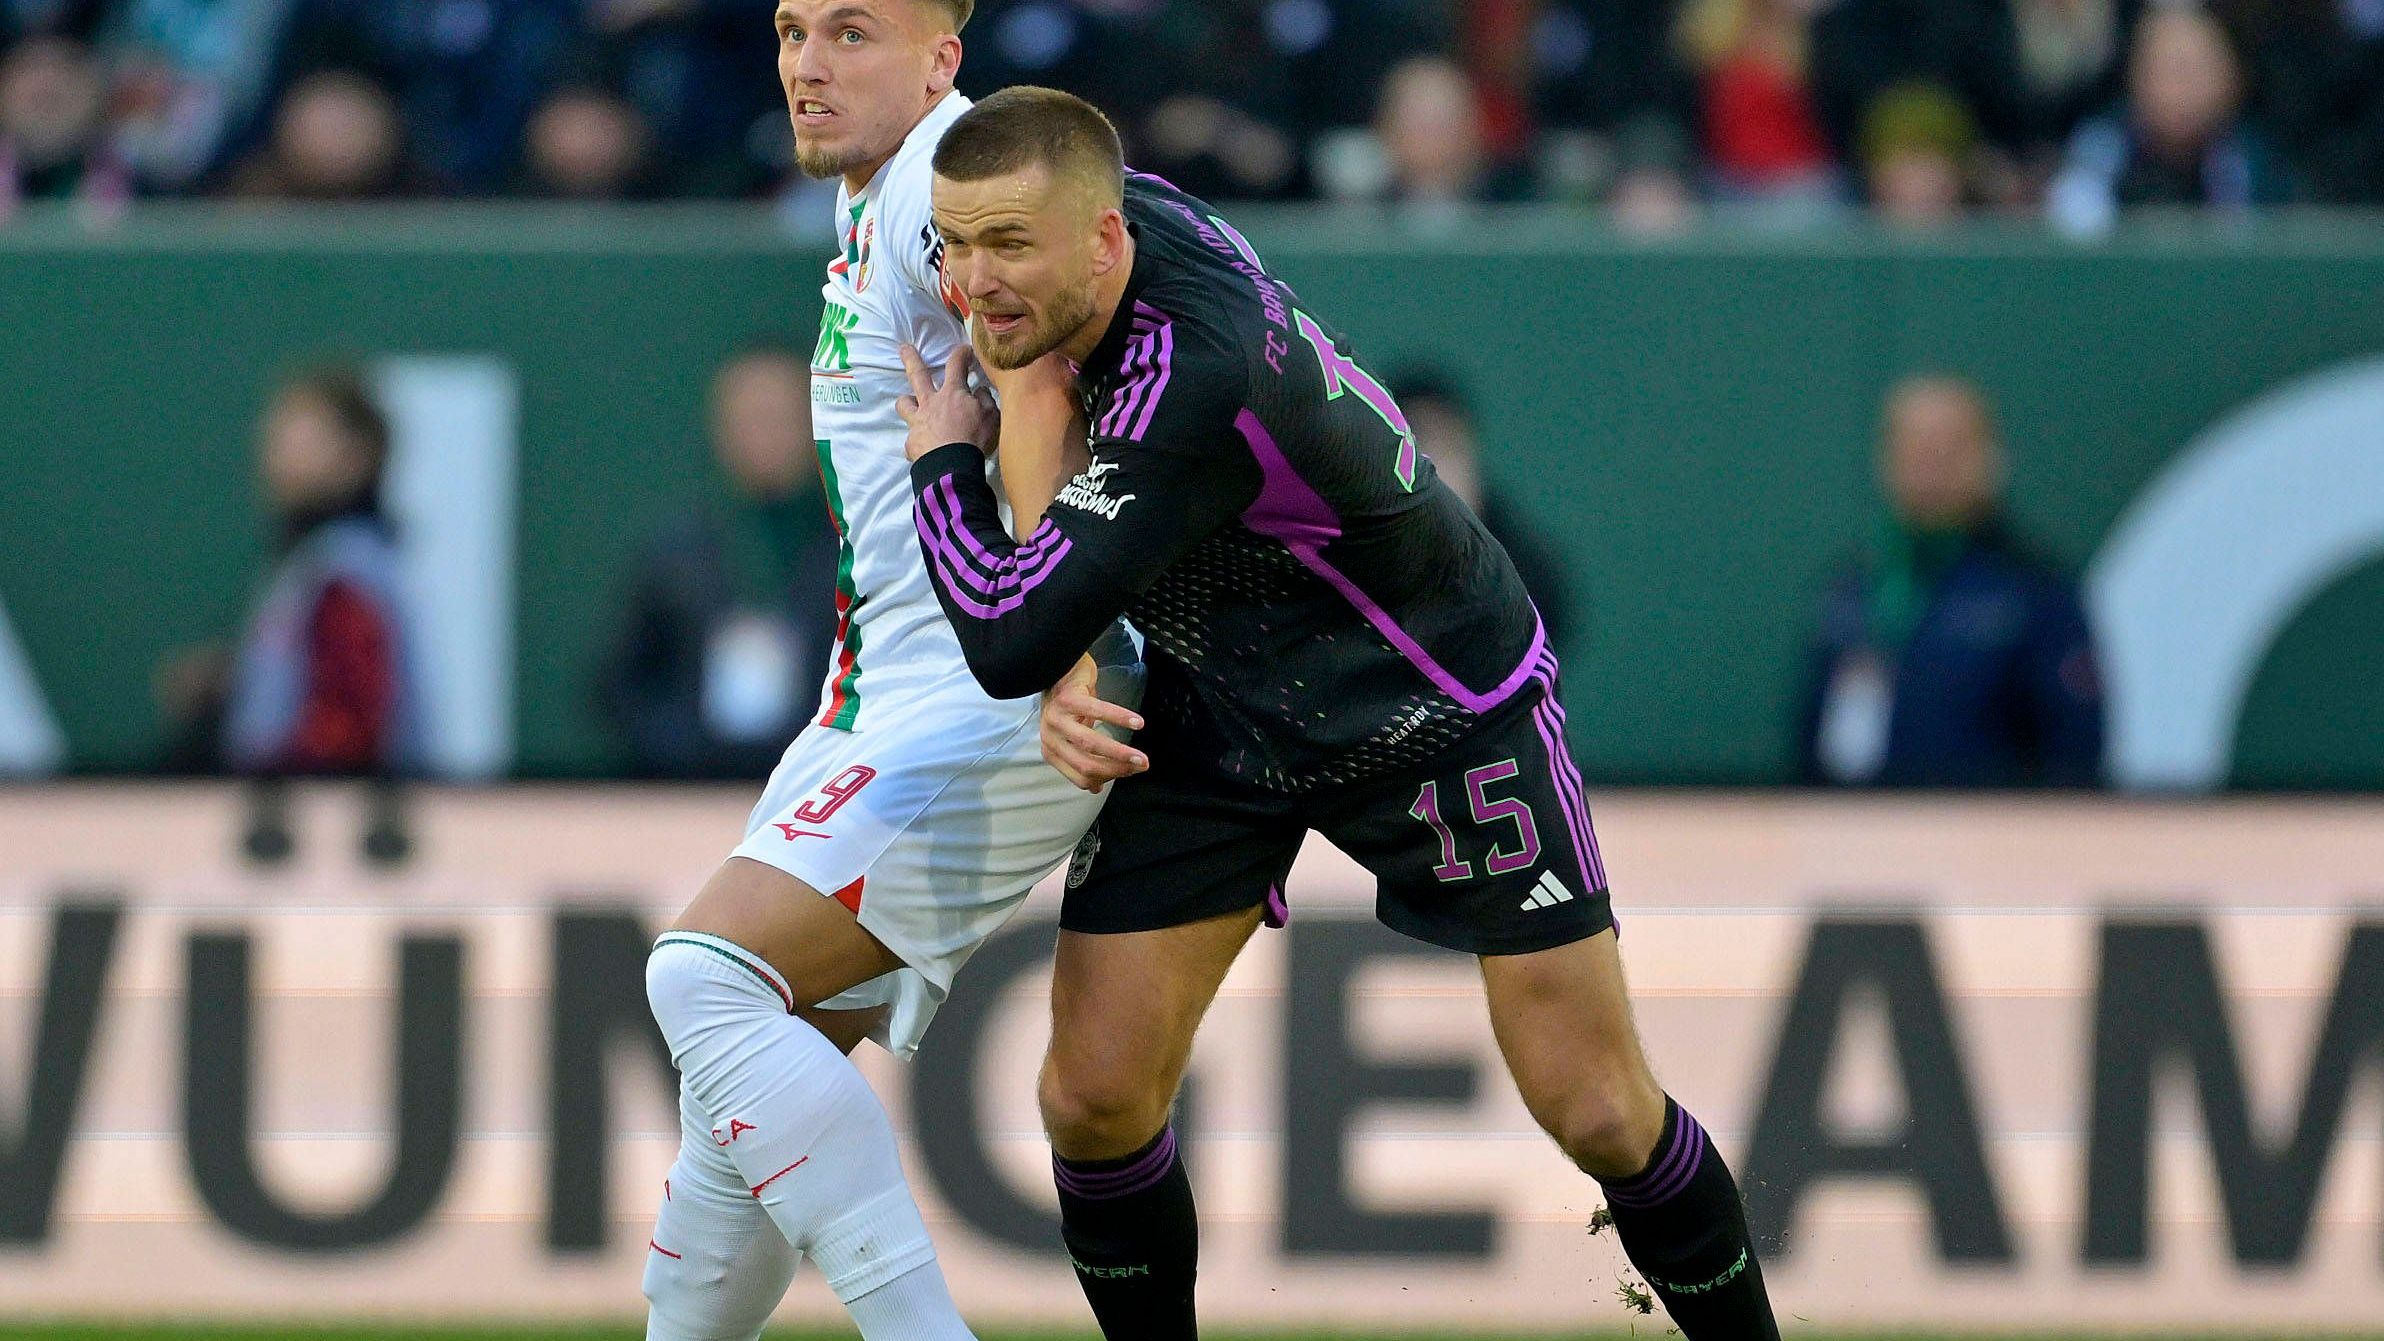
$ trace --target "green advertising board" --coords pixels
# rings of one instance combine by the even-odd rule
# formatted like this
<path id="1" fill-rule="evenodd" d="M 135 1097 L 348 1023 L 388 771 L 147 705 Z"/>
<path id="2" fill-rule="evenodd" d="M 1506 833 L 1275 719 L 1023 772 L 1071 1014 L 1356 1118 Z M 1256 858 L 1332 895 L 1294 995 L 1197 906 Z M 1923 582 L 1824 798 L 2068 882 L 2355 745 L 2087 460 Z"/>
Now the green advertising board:
<path id="1" fill-rule="evenodd" d="M 2080 569 L 2196 439 L 2266 398 L 2384 353 L 2384 226 L 2150 233 L 2086 247 L 2033 235 L 1615 238 L 1562 214 L 1492 214 L 1457 232 L 1409 233 L 1369 217 L 1250 211 L 1244 232 L 1305 303 L 1346 329 L 1371 367 L 1437 366 L 1465 388 L 1479 411 L 1488 477 L 1569 562 L 1573 595 L 1564 683 L 1583 769 L 1599 783 L 1764 784 L 1792 776 L 1794 716 L 1818 586 L 1876 524 L 1870 459 L 1881 392 L 1904 372 L 1946 369 L 1976 378 L 1994 399 L 2012 455 L 2012 515 L 2036 547 Z M 161 656 L 232 626 L 266 552 L 252 466 L 254 424 L 275 375 L 326 356 L 475 356 L 509 370 L 518 394 L 511 753 L 521 776 L 601 776 L 618 756 L 595 711 L 592 684 L 637 539 L 713 485 L 702 433 L 706 378 L 726 353 L 762 334 L 810 347 L 819 325 L 822 246 L 751 212 L 558 213 L 495 211 L 240 215 L 171 209 L 98 233 L 52 218 L 0 230 L 0 597 L 81 771 L 141 770 L 162 748 L 150 682 Z M 2384 535 L 2275 617 L 2232 729 L 2230 781 L 2267 788 L 2384 787 Z"/>

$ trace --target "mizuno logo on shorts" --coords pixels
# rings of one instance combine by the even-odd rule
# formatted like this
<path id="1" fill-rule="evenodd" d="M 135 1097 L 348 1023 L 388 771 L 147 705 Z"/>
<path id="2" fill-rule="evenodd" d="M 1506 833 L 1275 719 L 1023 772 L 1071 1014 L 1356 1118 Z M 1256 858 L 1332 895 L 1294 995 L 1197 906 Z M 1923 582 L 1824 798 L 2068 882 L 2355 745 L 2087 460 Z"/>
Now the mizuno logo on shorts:
<path id="1" fill-rule="evenodd" d="M 1576 896 L 1557 879 L 1553 872 L 1543 872 L 1531 895 L 1521 902 L 1521 910 L 1529 911 L 1547 907 L 1563 902 L 1572 901 Z"/>

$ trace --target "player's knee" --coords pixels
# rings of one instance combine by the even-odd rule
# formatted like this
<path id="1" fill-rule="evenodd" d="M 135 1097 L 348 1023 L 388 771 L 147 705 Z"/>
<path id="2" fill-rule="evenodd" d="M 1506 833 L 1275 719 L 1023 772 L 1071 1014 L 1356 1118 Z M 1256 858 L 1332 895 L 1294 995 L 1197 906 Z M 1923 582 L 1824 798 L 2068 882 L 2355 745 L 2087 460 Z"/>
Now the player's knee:
<path id="1" fill-rule="evenodd" d="M 1585 1172 L 1602 1179 L 1629 1177 L 1643 1169 L 1662 1132 L 1663 1110 L 1660 1091 L 1651 1103 L 1633 1087 L 1613 1086 L 1576 1093 L 1555 1108 L 1547 1128 L 1567 1157 Z"/>
<path id="2" fill-rule="evenodd" d="M 717 1261 L 688 1261 L 650 1244 L 641 1288 L 649 1307 L 647 1341 L 729 1341 L 752 1333 L 721 1317 L 720 1303 L 728 1280 L 725 1266 Z"/>
<path id="3" fill-rule="evenodd" d="M 650 1010 L 677 1063 L 689 1044 L 711 1027 L 754 1011 L 783 1013 L 785 1006 L 758 975 L 729 962 L 724 952 L 703 944 L 667 939 L 657 944 L 649 954 L 646 970 L 646 991 Z"/>
<path id="4" fill-rule="evenodd" d="M 1133 1151 L 1145 1143 L 1165 1125 L 1170 1097 L 1159 1083 L 1111 1069 L 1071 1068 L 1048 1062 L 1040 1077 L 1039 1098 L 1045 1129 L 1056 1151 L 1068 1158 L 1096 1159 Z"/>

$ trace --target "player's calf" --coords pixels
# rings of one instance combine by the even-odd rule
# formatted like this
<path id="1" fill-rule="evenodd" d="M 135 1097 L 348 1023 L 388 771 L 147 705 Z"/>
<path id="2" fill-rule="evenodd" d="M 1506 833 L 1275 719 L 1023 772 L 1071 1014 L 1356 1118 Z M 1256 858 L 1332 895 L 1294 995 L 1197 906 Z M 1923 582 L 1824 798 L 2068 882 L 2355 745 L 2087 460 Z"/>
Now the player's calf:
<path id="1" fill-rule="evenodd" d="M 683 1105 L 710 1123 L 691 1139 L 708 1139 L 789 1244 L 815 1262 L 868 1341 L 965 1341 L 970 1335 L 953 1307 L 904 1177 L 891 1127 L 874 1093 L 838 1047 L 797 1013 L 798 993 L 774 968 L 734 941 L 676 929 L 659 938 L 647 966 L 648 1000 L 681 1077 Z"/>
<path id="2" fill-rule="evenodd" d="M 1047 1058 L 1039 1082 L 1039 1101 L 1054 1150 L 1054 1178 L 1061 1204 L 1063 1241 L 1073 1268 L 1106 1337 L 1148 1341 L 1188 1341 L 1197 1334 L 1194 1301 L 1198 1248 L 1197 1211 L 1168 1114 L 1180 1073 L 1146 1074 L 1131 1067 L 1089 1065 L 1081 1055 L 1068 1062 L 1057 1049 Z"/>
<path id="3" fill-rule="evenodd" d="M 1197 1215 L 1192 1187 L 1168 1118 L 1199 1020 L 1260 917 L 1256 908 L 1157 931 L 1117 934 L 1060 933 L 1052 990 L 1054 1028 L 1038 1094 L 1053 1147 L 1064 1243 L 1089 1304 L 1107 1337 L 1115 1341 L 1189 1341 L 1196 1336 Z"/>
<path id="4" fill-rule="evenodd" d="M 1776 1341 L 1778 1334 L 1746 1221 L 1740 1193 L 1730 1170 L 1694 1117 L 1668 1099 L 1662 1137 L 1644 1169 L 1626 1178 L 1600 1179 L 1616 1230 L 1628 1256 L 1689 1341 Z"/>
<path id="5" fill-rule="evenodd" d="M 1527 1106 L 1574 1162 L 1599 1180 L 1625 1252 L 1689 1341 L 1769 1341 L 1777 1335 L 1734 1177 L 1696 1119 L 1661 1092 L 1647 1066 L 1631 1017 L 1615 938 L 1610 932 L 1532 955 L 1484 957 L 1483 968 L 1495 1032 Z"/>

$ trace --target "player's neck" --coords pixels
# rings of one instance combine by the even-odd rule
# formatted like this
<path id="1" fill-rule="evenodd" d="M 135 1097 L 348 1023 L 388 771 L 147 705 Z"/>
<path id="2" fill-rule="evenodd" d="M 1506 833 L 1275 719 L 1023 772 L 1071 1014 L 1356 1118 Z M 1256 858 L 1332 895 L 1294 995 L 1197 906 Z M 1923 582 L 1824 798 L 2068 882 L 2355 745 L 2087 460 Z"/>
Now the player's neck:
<path id="1" fill-rule="evenodd" d="M 1113 325 L 1131 282 L 1138 251 L 1137 241 L 1129 231 L 1125 236 L 1124 251 L 1120 264 L 1096 280 L 1093 316 L 1071 339 L 1061 346 L 1061 352 L 1073 362 L 1082 365 L 1100 345 Z"/>
<path id="2" fill-rule="evenodd" d="M 909 137 L 955 90 L 947 89 L 931 98 L 901 140 L 880 157 L 845 172 L 843 178 L 848 196 L 856 199 L 862 195 L 877 175 L 891 159 L 899 153 Z"/>

